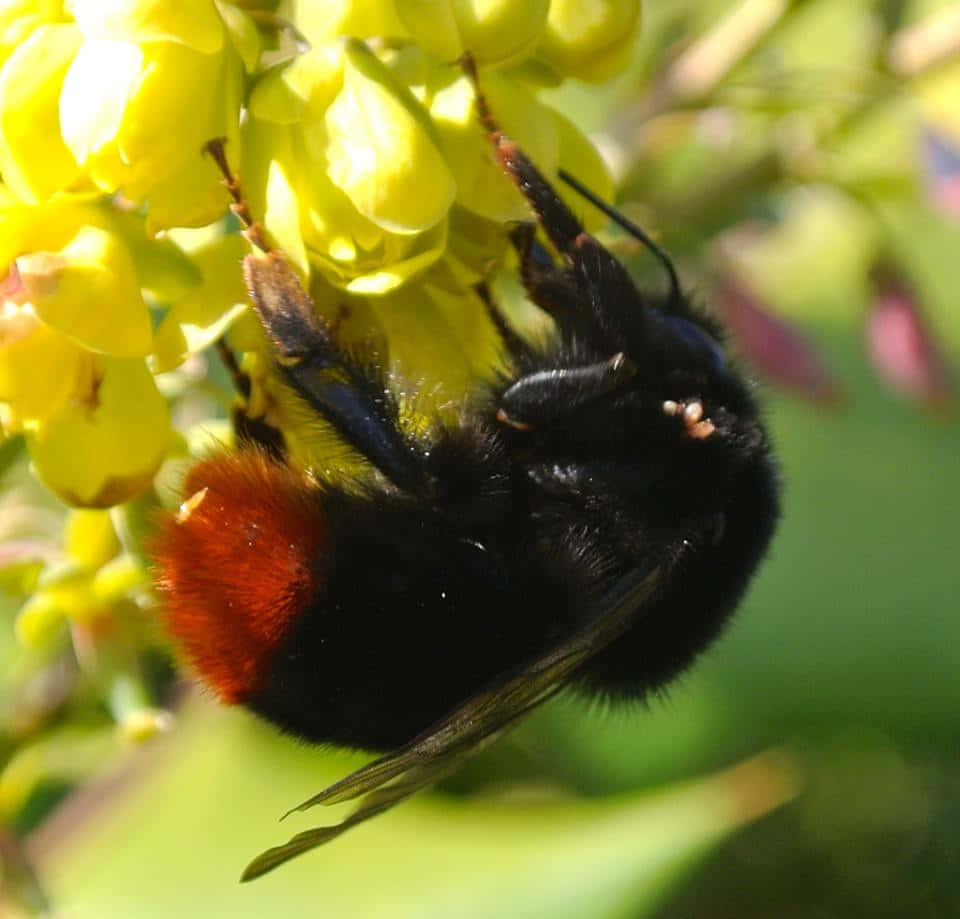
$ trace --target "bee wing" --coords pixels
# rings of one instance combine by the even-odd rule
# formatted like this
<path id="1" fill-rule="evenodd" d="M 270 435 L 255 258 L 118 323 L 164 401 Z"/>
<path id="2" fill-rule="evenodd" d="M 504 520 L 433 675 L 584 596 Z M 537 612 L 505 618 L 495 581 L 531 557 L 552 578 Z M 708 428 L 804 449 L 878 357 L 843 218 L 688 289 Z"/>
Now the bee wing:
<path id="1" fill-rule="evenodd" d="M 362 798 L 356 808 L 339 824 L 302 831 L 284 844 L 265 851 L 247 866 L 241 880 L 253 880 L 301 853 L 332 840 L 354 826 L 381 813 L 455 770 L 463 761 L 501 737 L 528 713 L 558 693 L 581 665 L 621 635 L 637 618 L 637 612 L 662 580 L 663 568 L 658 566 L 630 573 L 614 585 L 596 604 L 596 613 L 585 628 L 528 665 L 518 675 L 478 692 L 409 743 L 355 771 L 288 812 L 302 811 L 320 804 L 331 804 Z"/>

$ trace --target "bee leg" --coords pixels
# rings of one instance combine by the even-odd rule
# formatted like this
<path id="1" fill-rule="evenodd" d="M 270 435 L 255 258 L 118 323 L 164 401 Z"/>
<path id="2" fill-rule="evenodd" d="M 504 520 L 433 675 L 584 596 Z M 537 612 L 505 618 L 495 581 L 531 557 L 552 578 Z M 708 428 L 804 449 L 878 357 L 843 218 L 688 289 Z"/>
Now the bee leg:
<path id="1" fill-rule="evenodd" d="M 501 404 L 496 416 L 498 421 L 517 430 L 528 431 L 542 426 L 603 396 L 615 391 L 636 374 L 636 365 L 621 351 L 605 361 L 579 367 L 545 370 L 532 373 L 518 379 L 501 397 Z"/>
<path id="2" fill-rule="evenodd" d="M 553 245 L 566 259 L 572 269 L 567 276 L 572 287 L 578 293 L 581 313 L 585 304 L 593 324 L 593 336 L 602 338 L 615 352 L 624 348 L 634 325 L 642 320 L 642 299 L 624 266 L 594 238 L 589 235 L 552 186 L 517 144 L 504 133 L 490 111 L 486 98 L 478 85 L 475 64 L 466 55 L 461 64 L 474 85 L 478 116 L 489 137 L 501 166 L 518 187 Z"/>
<path id="3" fill-rule="evenodd" d="M 582 311 L 582 294 L 567 270 L 563 269 L 556 264 L 548 251 L 536 240 L 536 225 L 530 221 L 515 225 L 510 234 L 511 240 L 518 254 L 521 280 L 531 300 L 561 323 L 567 324 L 579 317 Z"/>
<path id="4" fill-rule="evenodd" d="M 286 455 L 286 444 L 282 432 L 261 417 L 253 417 L 249 411 L 249 403 L 252 387 L 250 376 L 240 367 L 233 350 L 221 338 L 216 341 L 217 351 L 233 382 L 238 394 L 238 398 L 231 407 L 231 422 L 238 442 L 255 446 L 274 459 L 283 460 Z"/>
<path id="5" fill-rule="evenodd" d="M 520 264 L 520 276 L 529 297 L 538 306 L 552 317 L 567 339 L 578 337 L 588 341 L 596 336 L 596 317 L 584 310 L 585 298 L 577 279 L 568 268 L 562 268 L 556 264 L 548 251 L 536 240 L 536 224 L 529 222 L 518 224 L 511 232 L 511 239 L 518 253 Z M 611 349 L 619 348 L 621 344 L 619 339 L 611 340 Z"/>
<path id="6" fill-rule="evenodd" d="M 399 427 L 399 411 L 381 370 L 371 364 L 357 360 L 337 346 L 326 323 L 318 316 L 314 303 L 282 252 L 271 246 L 263 226 L 253 219 L 240 187 L 227 162 L 222 140 L 213 140 L 206 147 L 224 176 L 224 184 L 233 199 L 232 209 L 244 225 L 244 233 L 254 251 L 244 258 L 243 269 L 250 298 L 274 346 L 279 370 L 290 386 L 332 425 L 345 442 L 357 450 L 399 488 L 417 491 L 425 485 L 426 475 L 418 454 Z"/>
<path id="7" fill-rule="evenodd" d="M 534 350 L 510 325 L 496 303 L 487 284 L 482 282 L 474 286 L 474 290 L 479 298 L 507 353 L 507 357 L 514 362 L 527 362 L 533 357 Z"/>

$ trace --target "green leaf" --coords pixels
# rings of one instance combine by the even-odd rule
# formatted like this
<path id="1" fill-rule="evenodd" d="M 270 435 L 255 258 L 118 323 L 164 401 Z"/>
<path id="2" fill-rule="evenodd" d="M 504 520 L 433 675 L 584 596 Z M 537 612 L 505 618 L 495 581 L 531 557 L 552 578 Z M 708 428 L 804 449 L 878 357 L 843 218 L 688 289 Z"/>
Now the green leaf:
<path id="1" fill-rule="evenodd" d="M 346 756 L 308 750 L 252 723 L 246 715 L 217 712 L 199 702 L 186 710 L 181 727 L 149 769 L 48 843 L 49 857 L 39 866 L 62 908 L 78 919 L 108 915 L 160 916 L 214 914 L 228 916 L 298 915 L 423 917 L 564 917 L 642 916 L 689 873 L 699 857 L 738 826 L 779 804 L 795 791 L 790 765 L 778 756 L 760 757 L 725 773 L 655 792 L 598 799 L 575 799 L 542 789 L 512 796 L 459 798 L 428 794 L 356 830 L 329 847 L 299 859 L 253 884 L 238 885 L 239 871 L 253 853 L 316 820 L 316 813 L 294 816 L 281 829 L 275 818 L 311 791 L 345 771 Z"/>

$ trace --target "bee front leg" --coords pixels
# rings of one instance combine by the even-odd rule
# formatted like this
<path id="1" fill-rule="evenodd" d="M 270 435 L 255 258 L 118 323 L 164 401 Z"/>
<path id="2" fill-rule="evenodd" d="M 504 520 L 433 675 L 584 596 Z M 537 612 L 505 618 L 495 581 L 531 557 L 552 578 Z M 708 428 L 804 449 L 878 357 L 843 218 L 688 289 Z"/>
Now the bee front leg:
<path id="1" fill-rule="evenodd" d="M 504 392 L 496 416 L 499 422 L 520 431 L 527 431 L 544 426 L 558 418 L 620 388 L 636 374 L 637 368 L 622 351 L 607 360 L 586 366 L 542 370 L 521 377 Z"/>
<path id="2" fill-rule="evenodd" d="M 253 218 L 240 186 L 227 161 L 222 140 L 213 140 L 206 145 L 223 176 L 223 181 L 233 200 L 232 209 L 244 226 L 244 234 L 254 250 L 244 258 L 243 271 L 250 299 L 274 348 L 277 366 L 288 384 L 336 430 L 340 437 L 400 488 L 416 492 L 426 486 L 426 471 L 414 446 L 400 428 L 398 407 L 380 367 L 353 358 L 335 343 L 328 325 L 317 313 L 314 302 L 283 253 L 272 246 L 262 225 Z"/>

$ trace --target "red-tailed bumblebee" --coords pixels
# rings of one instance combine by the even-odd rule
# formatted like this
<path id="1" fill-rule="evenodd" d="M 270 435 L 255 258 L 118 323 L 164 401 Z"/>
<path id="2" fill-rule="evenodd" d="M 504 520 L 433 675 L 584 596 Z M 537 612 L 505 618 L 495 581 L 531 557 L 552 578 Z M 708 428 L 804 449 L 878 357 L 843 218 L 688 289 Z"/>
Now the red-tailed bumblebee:
<path id="1" fill-rule="evenodd" d="M 688 667 L 722 630 L 768 546 L 778 514 L 778 473 L 750 386 L 726 359 L 719 328 L 690 305 L 667 258 L 671 287 L 666 295 L 637 290 L 622 264 L 587 232 L 526 155 L 499 129 L 478 91 L 477 107 L 499 162 L 528 202 L 537 222 L 516 227 L 512 235 L 526 292 L 555 321 L 555 335 L 539 346 L 522 339 L 487 297 L 488 311 L 501 336 L 510 373 L 477 393 L 455 424 L 436 423 L 428 435 L 403 430 L 390 375 L 371 348 L 364 355 L 341 348 L 286 260 L 251 217 L 218 143 L 210 144 L 254 251 L 243 262 L 251 300 L 275 349 L 277 370 L 286 382 L 371 468 L 362 489 L 320 483 L 285 461 L 281 436 L 264 425 L 242 427 L 248 445 L 201 461 L 187 476 L 184 505 L 162 525 L 156 554 L 168 625 L 199 674 L 224 701 L 242 704 L 285 731 L 308 741 L 387 752 L 300 806 L 359 799 L 357 809 L 340 824 L 307 831 L 256 858 L 243 877 L 249 879 L 375 815 L 436 780 L 564 687 L 615 699 L 640 699 Z M 640 230 L 611 213 L 661 255 Z M 556 254 L 537 239 L 538 226 Z"/>

